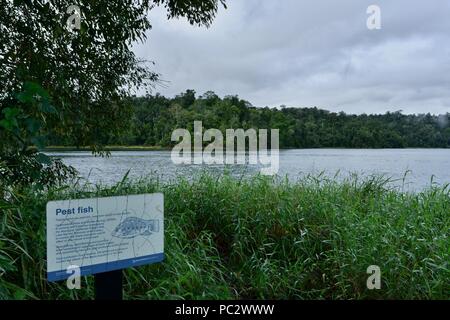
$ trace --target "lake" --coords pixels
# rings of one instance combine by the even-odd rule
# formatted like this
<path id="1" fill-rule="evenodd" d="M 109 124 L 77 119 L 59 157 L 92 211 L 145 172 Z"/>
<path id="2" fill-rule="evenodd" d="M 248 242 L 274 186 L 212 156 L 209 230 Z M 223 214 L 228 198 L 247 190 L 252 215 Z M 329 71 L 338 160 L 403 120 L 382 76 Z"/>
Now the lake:
<path id="1" fill-rule="evenodd" d="M 280 166 L 278 175 L 294 180 L 307 174 L 318 174 L 322 172 L 329 177 L 333 177 L 338 173 L 337 178 L 342 179 L 354 173 L 366 176 L 374 174 L 390 177 L 395 181 L 391 182 L 392 186 L 402 188 L 406 191 L 418 191 L 430 186 L 432 182 L 436 184 L 443 185 L 450 182 L 450 149 L 295 149 L 295 150 L 280 150 Z M 48 155 L 61 158 L 68 165 L 75 167 L 84 178 L 93 183 L 113 184 L 121 180 L 130 169 L 129 177 L 136 178 L 152 175 L 157 175 L 163 180 L 170 180 L 180 176 L 191 177 L 197 172 L 205 170 L 215 173 L 221 173 L 225 170 L 236 176 L 258 174 L 262 165 L 175 165 L 171 160 L 170 151 L 115 151 L 107 158 L 95 157 L 89 152 L 47 152 Z M 404 184 L 403 179 L 406 172 L 408 172 Z"/>

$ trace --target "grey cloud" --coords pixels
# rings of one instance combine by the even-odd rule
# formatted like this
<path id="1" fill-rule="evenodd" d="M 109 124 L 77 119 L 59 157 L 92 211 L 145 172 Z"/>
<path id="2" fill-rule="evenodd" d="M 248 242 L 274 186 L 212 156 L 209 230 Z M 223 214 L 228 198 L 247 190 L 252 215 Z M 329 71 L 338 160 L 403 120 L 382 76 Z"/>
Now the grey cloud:
<path id="1" fill-rule="evenodd" d="M 156 88 L 164 95 L 172 96 L 188 89 L 195 89 L 199 94 L 211 89 L 220 95 L 237 94 L 257 106 L 278 106 L 282 104 L 295 107 L 305 107 L 318 106 L 329 110 L 356 113 L 379 113 L 401 109 L 409 113 L 439 113 L 450 112 L 450 23 L 450 1 L 427 2 L 400 0 L 352 0 L 332 1 L 318 0 L 311 2 L 292 0 L 275 1 L 261 0 L 228 0 L 229 9 L 220 11 L 211 29 L 192 27 L 184 19 L 167 21 L 164 10 L 157 7 L 149 14 L 153 27 L 145 44 L 136 46 L 135 51 L 139 57 L 156 61 L 156 69 L 169 83 L 167 88 Z M 371 4 L 380 5 L 382 14 L 382 30 L 371 31 L 366 28 L 366 9 Z"/>

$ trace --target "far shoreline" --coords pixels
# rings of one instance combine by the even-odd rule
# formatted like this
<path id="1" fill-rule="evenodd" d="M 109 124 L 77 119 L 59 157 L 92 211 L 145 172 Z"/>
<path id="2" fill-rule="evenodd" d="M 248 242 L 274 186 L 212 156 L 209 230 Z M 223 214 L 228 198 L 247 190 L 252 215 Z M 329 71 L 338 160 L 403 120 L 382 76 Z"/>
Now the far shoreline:
<path id="1" fill-rule="evenodd" d="M 111 145 L 113 146 L 105 146 L 103 150 L 106 151 L 156 151 L 171 150 L 170 148 L 158 146 L 117 146 Z M 44 152 L 51 152 L 66 151 L 70 152 L 71 151 L 91 151 L 93 150 L 89 147 L 85 147 L 65 146 L 50 146 L 43 149 Z"/>
<path id="2" fill-rule="evenodd" d="M 307 148 L 280 148 L 279 150 L 283 151 L 288 150 L 354 150 L 432 150 L 430 149 L 439 150 L 449 150 L 450 148 L 423 147 L 413 147 L 381 148 L 361 148 L 339 147 L 311 147 Z M 105 146 L 103 151 L 113 152 L 114 151 L 169 151 L 173 149 L 171 147 L 153 146 L 120 146 L 113 145 L 109 146 Z M 48 146 L 41 151 L 46 152 L 61 152 L 92 151 L 91 147 L 59 146 Z"/>

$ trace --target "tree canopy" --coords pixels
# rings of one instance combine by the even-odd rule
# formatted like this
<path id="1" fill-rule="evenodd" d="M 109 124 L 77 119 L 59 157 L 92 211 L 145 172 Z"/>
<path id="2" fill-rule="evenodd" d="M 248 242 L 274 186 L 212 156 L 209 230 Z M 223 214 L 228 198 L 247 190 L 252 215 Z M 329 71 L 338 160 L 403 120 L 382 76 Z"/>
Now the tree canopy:
<path id="1" fill-rule="evenodd" d="M 171 133 L 175 128 L 186 128 L 192 132 L 194 121 L 202 121 L 205 130 L 211 128 L 219 129 L 224 133 L 228 128 L 280 129 L 280 148 L 392 148 L 419 147 L 450 148 L 450 113 L 439 115 L 424 114 L 414 115 L 403 114 L 399 111 L 370 115 L 364 114 L 356 115 L 332 112 L 316 108 L 294 108 L 285 106 L 280 108 L 256 108 L 250 103 L 236 96 L 218 97 L 214 92 L 208 92 L 198 97 L 192 89 L 187 91 L 173 98 L 167 98 L 157 94 L 152 96 L 134 98 L 130 101 L 133 106 L 133 114 L 126 133 L 116 136 L 112 135 L 104 140 L 103 143 L 113 145 L 148 145 L 168 147 L 172 146 Z M 74 145 L 69 141 L 54 140 L 54 144 Z"/>
<path id="2" fill-rule="evenodd" d="M 80 0 L 76 2 L 80 10 L 80 28 L 72 30 L 66 27 L 67 21 L 73 13 L 71 0 L 0 0 L 0 147 L 3 167 L 16 168 L 20 165 L 16 160 L 36 153 L 28 148 L 33 145 L 40 149 L 45 146 L 49 136 L 69 139 L 79 145 L 90 145 L 95 152 L 101 150 L 103 138 L 126 129 L 123 120 L 130 116 L 131 107 L 124 98 L 138 88 L 150 89 L 158 79 L 158 75 L 151 70 L 151 63 L 139 59 L 132 50 L 132 43 L 146 40 L 146 32 L 152 27 L 146 13 L 155 6 L 163 6 L 167 8 L 169 18 L 185 17 L 192 24 L 209 26 L 223 0 L 130 0 L 120 1 L 98 0 Z M 50 160 L 41 155 L 39 159 L 49 164 Z M 13 166 L 7 166 L 11 159 L 15 159 Z"/>

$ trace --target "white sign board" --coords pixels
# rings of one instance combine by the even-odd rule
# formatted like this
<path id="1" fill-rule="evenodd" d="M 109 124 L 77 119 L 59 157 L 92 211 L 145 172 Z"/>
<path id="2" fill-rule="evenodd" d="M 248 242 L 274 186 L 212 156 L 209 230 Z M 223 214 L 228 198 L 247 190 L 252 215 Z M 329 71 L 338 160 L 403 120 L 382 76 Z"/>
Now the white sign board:
<path id="1" fill-rule="evenodd" d="M 67 269 L 72 266 L 79 266 L 82 275 L 86 275 L 121 269 L 160 262 L 164 259 L 164 201 L 163 194 L 149 194 L 99 198 L 81 199 L 47 202 L 47 276 L 49 281 L 56 281 L 68 278 L 73 273 Z"/>

